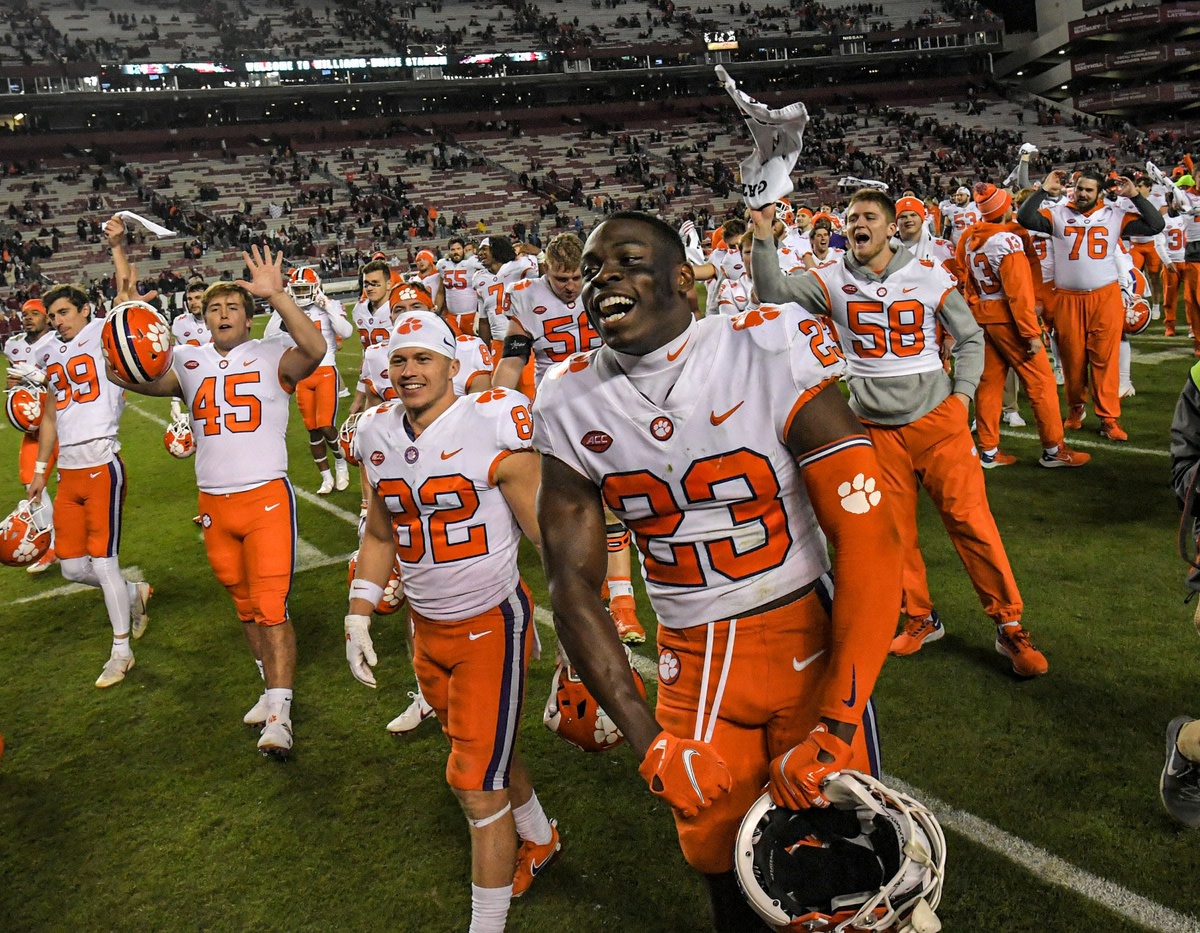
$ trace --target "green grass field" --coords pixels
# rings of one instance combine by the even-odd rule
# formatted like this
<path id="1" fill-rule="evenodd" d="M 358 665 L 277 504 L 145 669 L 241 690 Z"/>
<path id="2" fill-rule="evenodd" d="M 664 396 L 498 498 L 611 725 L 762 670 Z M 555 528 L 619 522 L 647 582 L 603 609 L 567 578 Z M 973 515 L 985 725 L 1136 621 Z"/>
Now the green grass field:
<path id="1" fill-rule="evenodd" d="M 444 781 L 446 743 L 432 724 L 398 742 L 383 725 L 406 706 L 414 681 L 397 617 L 375 621 L 379 690 L 371 691 L 351 679 L 342 652 L 346 554 L 355 547 L 356 488 L 316 502 L 316 478 L 298 416 L 292 416 L 292 477 L 300 495 L 301 565 L 291 603 L 300 645 L 294 712 L 296 755 L 287 764 L 261 758 L 240 718 L 261 690 L 227 596 L 211 576 L 196 527 L 192 464 L 171 460 L 160 444 L 166 401 L 132 397 L 121 431 L 130 481 L 121 562 L 154 584 L 150 630 L 136 646 L 137 665 L 122 684 L 101 692 L 92 685 L 107 655 L 110 633 L 98 592 L 65 589 L 57 569 L 37 577 L 3 568 L 0 616 L 0 729 L 8 743 L 0 768 L 0 930 L 464 930 L 470 913 L 466 826 Z M 1174 826 L 1157 801 L 1164 726 L 1176 714 L 1199 711 L 1200 643 L 1183 600 L 1183 565 L 1174 553 L 1178 516 L 1169 485 L 1166 428 L 1192 358 L 1187 339 L 1135 338 L 1137 395 L 1126 404 L 1127 446 L 1101 441 L 1093 417 L 1069 441 L 1095 457 L 1083 470 L 1042 470 L 1033 427 L 1011 432 L 1004 444 L 1021 462 L 986 475 L 991 499 L 1027 604 L 1026 623 L 1051 663 L 1048 677 L 1019 683 L 992 647 L 992 630 L 932 509 L 922 512 L 923 550 L 947 637 L 911 658 L 889 660 L 877 691 L 887 772 L 942 803 L 949 850 L 942 918 L 946 931 L 1065 933 L 1086 930 L 1200 930 L 1200 895 L 1183 883 L 1200 871 L 1200 836 Z M 543 802 L 562 827 L 564 856 L 511 911 L 509 928 L 521 931 L 695 931 L 707 926 L 702 890 L 678 853 L 669 812 L 646 791 L 627 750 L 595 758 L 573 750 L 539 724 L 552 664 L 534 663 L 522 742 Z M 18 500 L 16 431 L 0 428 L 0 509 Z M 541 568 L 527 552 L 524 571 L 541 605 L 547 605 Z M 1144 925 L 1109 908 L 1119 901 L 1149 920 Z M 355 371 L 357 352 L 348 346 L 340 361 L 347 376 Z"/>

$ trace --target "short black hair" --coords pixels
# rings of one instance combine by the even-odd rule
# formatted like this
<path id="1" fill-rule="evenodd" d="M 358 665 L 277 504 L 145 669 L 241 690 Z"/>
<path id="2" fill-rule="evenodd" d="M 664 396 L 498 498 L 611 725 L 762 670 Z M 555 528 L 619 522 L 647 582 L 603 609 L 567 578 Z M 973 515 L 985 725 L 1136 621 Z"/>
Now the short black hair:
<path id="1" fill-rule="evenodd" d="M 681 264 L 687 262 L 683 243 L 677 230 L 658 217 L 646 213 L 634 211 L 619 211 L 610 215 L 604 222 L 619 220 L 630 220 L 640 222 L 650 227 L 654 232 L 657 245 L 661 247 L 671 262 Z"/>

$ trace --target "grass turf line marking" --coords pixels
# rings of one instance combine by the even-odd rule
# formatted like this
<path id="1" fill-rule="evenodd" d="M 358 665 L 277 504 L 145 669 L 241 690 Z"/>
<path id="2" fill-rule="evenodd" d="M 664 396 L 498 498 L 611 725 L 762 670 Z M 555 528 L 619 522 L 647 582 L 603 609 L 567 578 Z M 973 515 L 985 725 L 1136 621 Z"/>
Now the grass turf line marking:
<path id="1" fill-rule="evenodd" d="M 1115 913 L 1151 929 L 1175 931 L 1179 933 L 1200 933 L 1200 922 L 1081 869 L 969 813 L 957 809 L 889 774 L 886 782 L 924 802 L 936 814 L 939 822 L 978 844 L 1005 857 L 1042 879 L 1079 894 Z M 357 527 L 358 516 L 336 506 L 312 493 L 297 489 L 296 495 Z M 1167 450 L 1138 448 L 1072 438 L 1070 446 L 1099 448 L 1168 457 Z M 635 653 L 634 665 L 645 679 L 657 678 L 657 668 L 653 662 Z M 553 631 L 552 612 L 535 606 L 535 622 L 546 629 Z M 87 590 L 81 583 L 14 602 L 26 602 L 72 591 L 76 586 Z M 1037 440 L 1037 433 L 1006 430 L 1001 435 Z M 168 423 L 130 404 L 132 411 L 164 426 Z M 327 559 L 329 564 L 349 560 L 347 556 Z M 312 569 L 326 564 L 313 564 L 304 569 Z"/>
<path id="2" fill-rule="evenodd" d="M 918 799 L 934 812 L 940 824 L 957 832 L 974 842 L 1009 859 L 1041 879 L 1081 895 L 1118 915 L 1151 929 L 1176 933 L 1200 933 L 1200 921 L 1145 898 L 1119 885 L 1080 869 L 1049 853 L 969 813 L 961 811 L 892 775 L 885 775 L 887 784 Z"/>
<path id="3" fill-rule="evenodd" d="M 1127 442 L 1115 442 L 1083 439 L 1073 434 L 1066 437 L 1067 447 L 1083 449 L 1087 448 L 1122 453 L 1141 454 L 1169 458 L 1169 450 L 1156 448 L 1145 448 L 1129 446 Z M 1035 432 L 1023 431 L 1011 429 L 1001 429 L 1000 435 L 1020 439 L 1040 441 L 1039 435 Z"/>

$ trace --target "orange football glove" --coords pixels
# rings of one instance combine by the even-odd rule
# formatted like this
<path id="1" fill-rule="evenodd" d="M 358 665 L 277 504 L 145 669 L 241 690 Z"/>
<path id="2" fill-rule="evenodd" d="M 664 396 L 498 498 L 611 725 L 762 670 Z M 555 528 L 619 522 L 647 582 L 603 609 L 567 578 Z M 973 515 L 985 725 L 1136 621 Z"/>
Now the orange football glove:
<path id="1" fill-rule="evenodd" d="M 655 737 L 639 768 L 639 772 L 647 782 L 652 792 L 665 800 L 686 819 L 696 816 L 700 810 L 710 806 L 717 797 L 731 788 L 731 776 L 724 762 L 711 745 L 699 741 L 682 739 L 663 730 Z"/>
<path id="2" fill-rule="evenodd" d="M 769 792 L 772 800 L 779 806 L 794 810 L 829 806 L 829 801 L 820 790 L 824 781 L 849 766 L 852 753 L 851 746 L 828 731 L 825 723 L 819 723 L 805 740 L 773 761 L 770 766 Z M 832 760 L 821 761 L 822 752 Z"/>

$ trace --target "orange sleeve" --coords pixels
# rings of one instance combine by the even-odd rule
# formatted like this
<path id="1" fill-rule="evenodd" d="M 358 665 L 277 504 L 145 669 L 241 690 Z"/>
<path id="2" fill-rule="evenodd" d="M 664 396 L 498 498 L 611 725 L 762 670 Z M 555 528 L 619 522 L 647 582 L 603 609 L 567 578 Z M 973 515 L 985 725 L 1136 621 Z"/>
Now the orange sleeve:
<path id="1" fill-rule="evenodd" d="M 834 593 L 830 666 L 822 687 L 818 714 L 837 721 L 856 722 L 861 718 L 889 649 L 901 606 L 901 543 L 886 496 L 878 487 L 882 473 L 868 437 L 859 435 L 840 438 L 797 459 L 818 522 L 833 548 Z"/>
<path id="2" fill-rule="evenodd" d="M 1018 332 L 1022 338 L 1031 339 L 1042 335 L 1035 308 L 1036 296 L 1032 273 L 1025 252 L 1011 252 L 1001 260 L 999 273 L 1012 315 Z"/>

